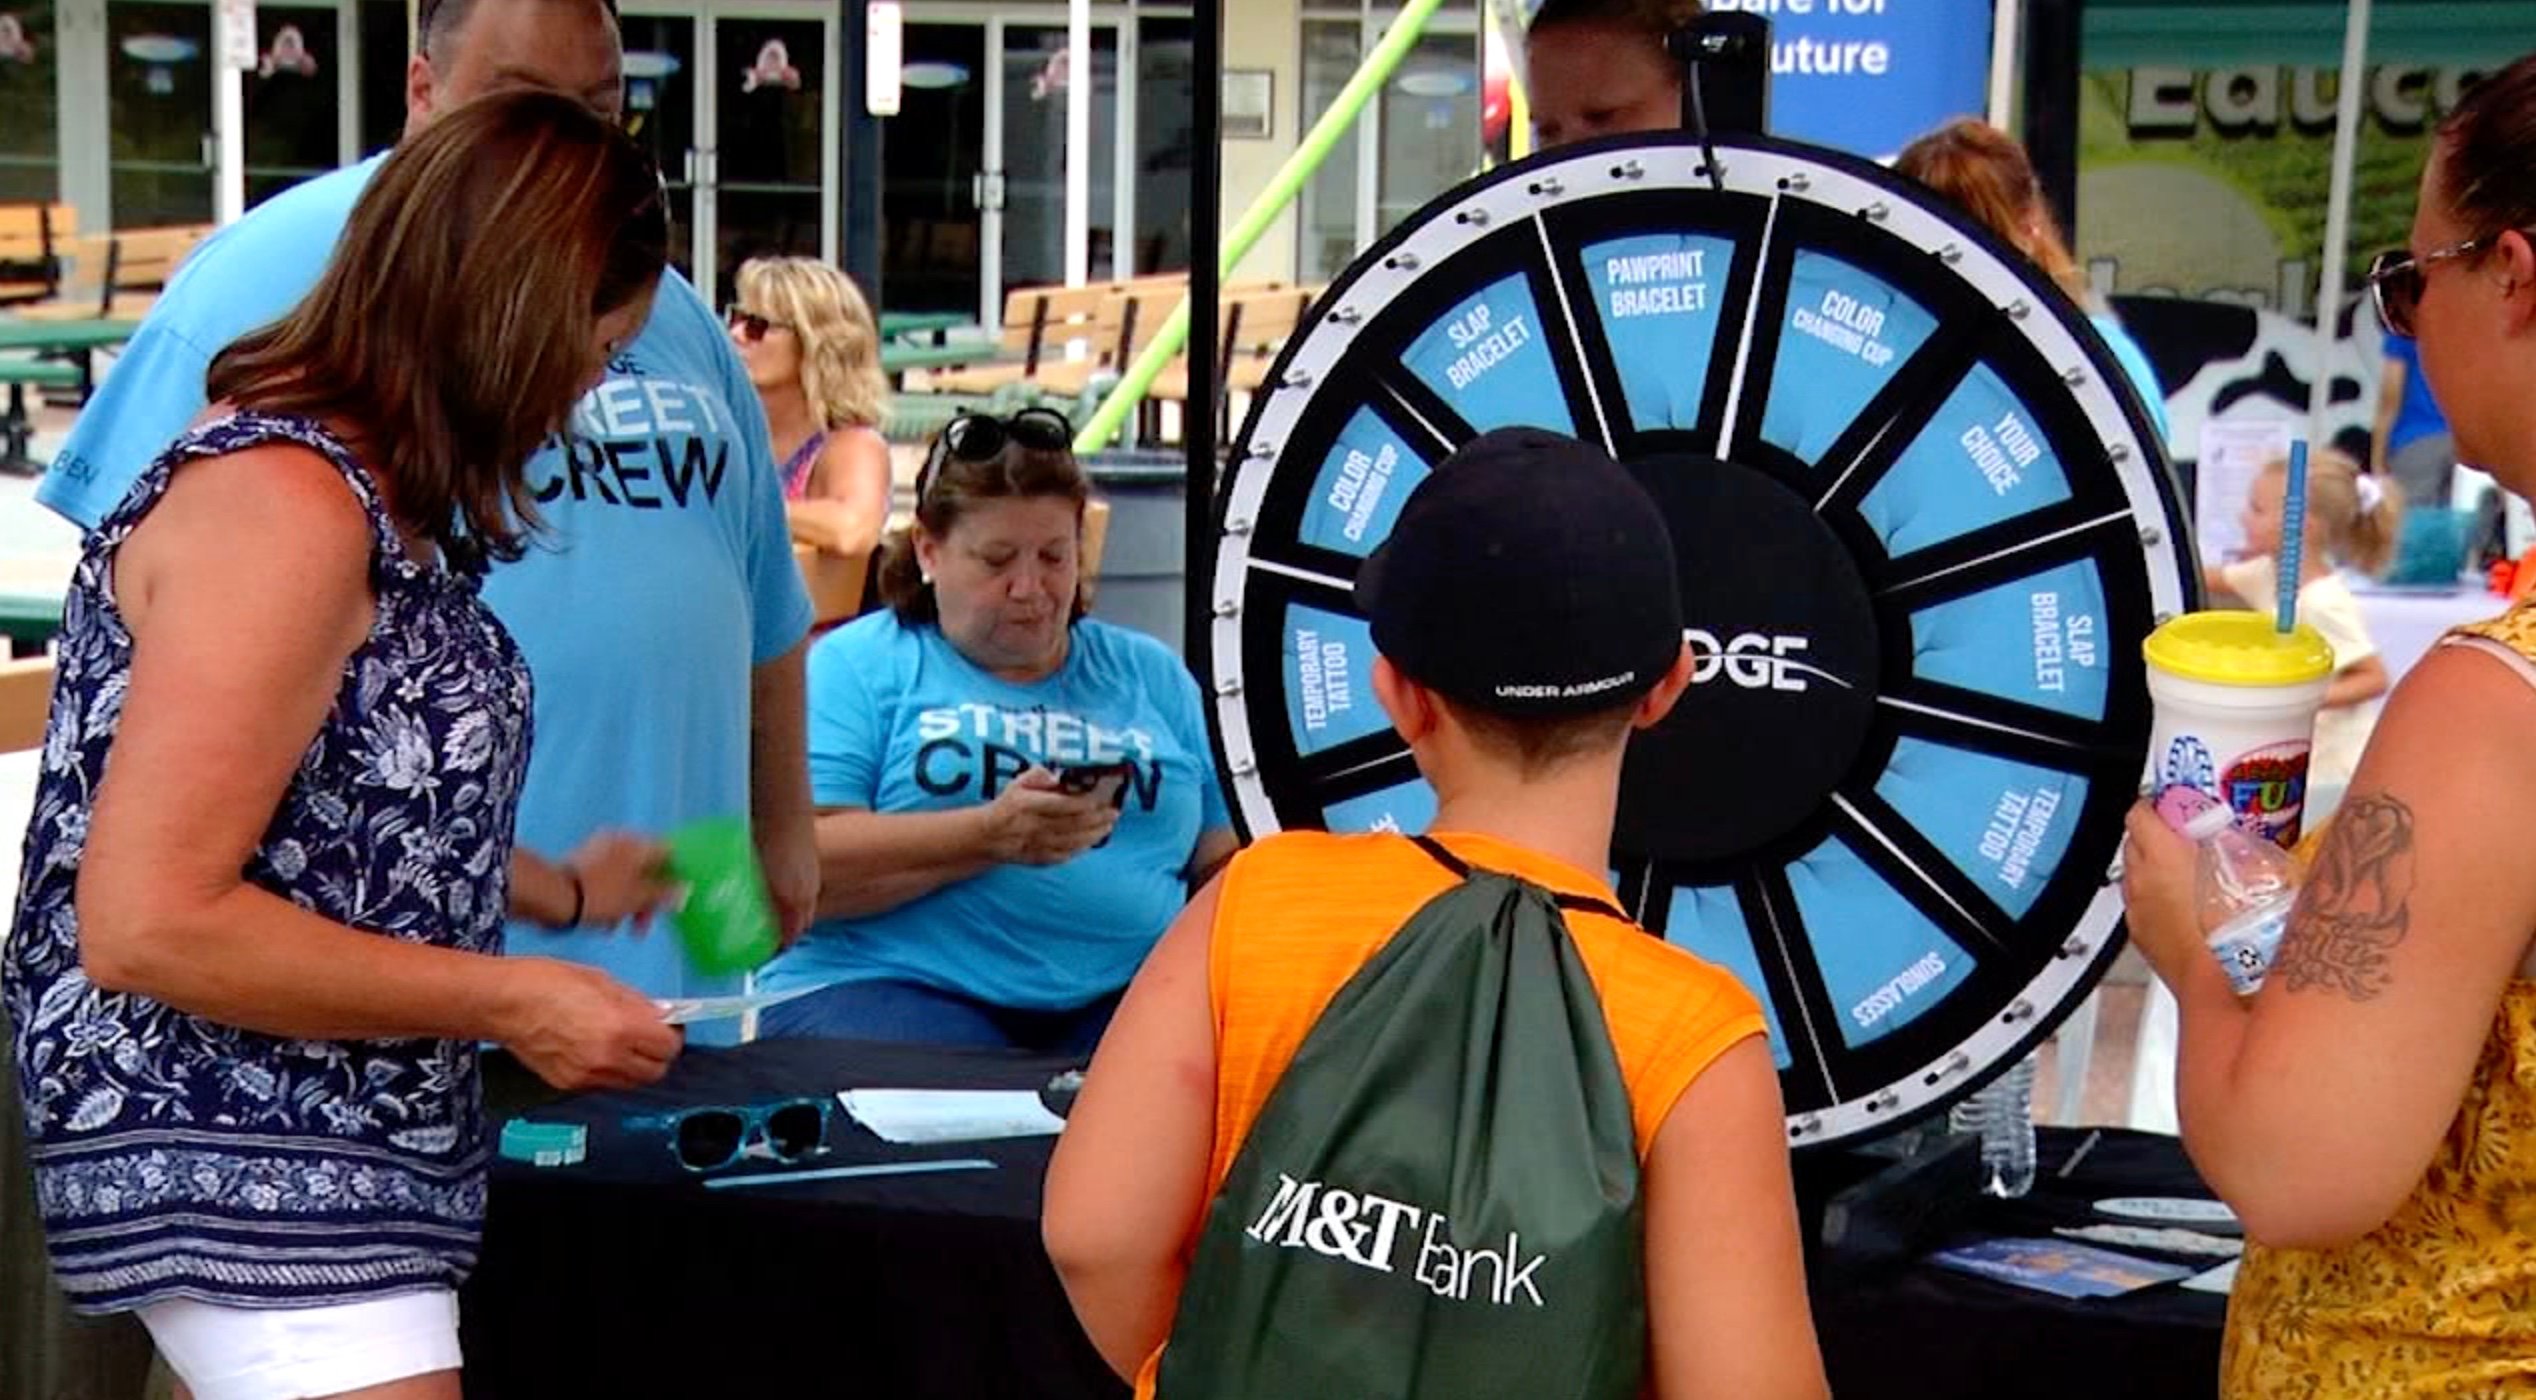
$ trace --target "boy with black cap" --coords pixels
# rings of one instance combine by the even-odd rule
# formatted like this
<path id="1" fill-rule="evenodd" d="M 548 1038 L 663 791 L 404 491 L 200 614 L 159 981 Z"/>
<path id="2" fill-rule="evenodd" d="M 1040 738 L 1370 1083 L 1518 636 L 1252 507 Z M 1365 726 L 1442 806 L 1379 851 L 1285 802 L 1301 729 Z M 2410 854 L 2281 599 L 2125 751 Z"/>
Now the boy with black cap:
<path id="1" fill-rule="evenodd" d="M 1730 975 L 1608 913 L 1574 912 L 1613 900 L 1605 880 L 1623 749 L 1631 731 L 1660 721 L 1689 683 L 1672 546 L 1654 501 L 1616 462 L 1569 437 L 1510 428 L 1471 441 L 1420 484 L 1355 586 L 1376 643 L 1375 692 L 1439 799 L 1432 836 L 1455 860 L 1554 892 L 1607 1024 L 1641 1168 L 1648 1376 L 1653 1396 L 1816 1397 L 1826 1392 L 1806 1301 L 1777 1080 L 1756 1002 Z M 1151 1396 L 1202 1221 L 1266 1101 L 1335 995 L 1456 877 L 1404 836 L 1291 832 L 1257 842 L 1191 902 L 1137 977 L 1101 1047 L 1050 1172 L 1045 1238 L 1087 1332 L 1115 1369 Z"/>

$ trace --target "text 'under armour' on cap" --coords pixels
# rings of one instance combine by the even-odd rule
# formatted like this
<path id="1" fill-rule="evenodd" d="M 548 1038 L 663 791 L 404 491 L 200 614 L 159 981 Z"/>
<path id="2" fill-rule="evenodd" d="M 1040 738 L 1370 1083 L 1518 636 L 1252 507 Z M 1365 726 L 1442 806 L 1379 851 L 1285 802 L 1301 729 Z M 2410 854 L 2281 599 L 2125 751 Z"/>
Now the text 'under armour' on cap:
<path id="1" fill-rule="evenodd" d="M 1652 497 L 1621 467 L 1602 452 L 1569 437 L 1527 427 L 1487 432 L 1455 452 L 1410 494 L 1389 537 L 1362 567 L 1353 590 L 1378 650 L 1406 675 L 1460 703 L 1506 715 L 1558 716 L 1613 708 L 1646 692 L 1670 669 L 1683 643 L 1678 578 L 1669 530 Z"/>

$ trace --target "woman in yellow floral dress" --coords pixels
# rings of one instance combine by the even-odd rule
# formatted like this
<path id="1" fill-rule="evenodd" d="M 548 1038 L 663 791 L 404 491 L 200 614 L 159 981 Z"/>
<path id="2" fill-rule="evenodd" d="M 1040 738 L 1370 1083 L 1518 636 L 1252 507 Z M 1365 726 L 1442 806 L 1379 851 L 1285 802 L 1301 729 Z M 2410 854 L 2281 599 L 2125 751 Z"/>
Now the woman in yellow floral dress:
<path id="1" fill-rule="evenodd" d="M 2203 944 L 2192 903 L 2193 851 L 2144 807 L 2133 813 L 2126 886 L 2132 935 L 2182 1007 L 2178 1092 L 2185 1146 L 2208 1183 L 2242 1217 L 2250 1243 L 2230 1307 L 2221 1388 L 2228 1398 L 2536 1395 L 2536 851 L 2536 606 L 2524 604 L 2500 620 L 2460 631 L 2414 669 L 2395 694 L 2302 890 L 2269 980 L 2242 1003 Z M 2536 492 L 2536 55 L 2479 84 L 2443 125 L 2424 174 L 2409 250 L 2382 257 L 2369 280 L 2388 328 L 2417 336 L 2425 371 L 2456 430 L 2459 453 L 2523 496 Z"/>

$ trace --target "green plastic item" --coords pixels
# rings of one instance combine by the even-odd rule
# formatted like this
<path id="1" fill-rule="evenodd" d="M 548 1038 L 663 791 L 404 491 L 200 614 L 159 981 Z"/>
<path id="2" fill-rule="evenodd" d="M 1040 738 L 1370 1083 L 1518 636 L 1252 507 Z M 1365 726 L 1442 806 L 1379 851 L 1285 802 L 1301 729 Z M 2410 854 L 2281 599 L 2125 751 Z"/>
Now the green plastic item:
<path id="1" fill-rule="evenodd" d="M 733 816 L 701 820 L 672 832 L 667 838 L 671 876 L 685 891 L 671 917 L 690 962 L 702 974 L 725 976 L 752 971 L 774 955 L 780 940 L 762 871 L 746 820 Z"/>
<path id="2" fill-rule="evenodd" d="M 585 1162 L 587 1155 L 587 1126 L 582 1124 L 534 1122 L 526 1119 L 512 1119 L 504 1124 L 500 1134 L 499 1151 L 503 1158 L 543 1168 L 570 1166 Z"/>

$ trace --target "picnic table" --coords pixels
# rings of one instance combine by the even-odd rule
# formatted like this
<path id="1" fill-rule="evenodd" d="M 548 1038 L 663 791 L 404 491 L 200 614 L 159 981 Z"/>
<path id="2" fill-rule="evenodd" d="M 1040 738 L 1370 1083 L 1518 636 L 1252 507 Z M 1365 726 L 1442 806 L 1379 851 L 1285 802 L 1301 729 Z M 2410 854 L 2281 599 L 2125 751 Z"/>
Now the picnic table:
<path id="1" fill-rule="evenodd" d="M 77 550 L 14 551 L 0 561 L 0 638 L 6 638 L 6 657 L 22 657 L 40 654 L 61 628 L 68 582 L 77 561 Z"/>
<path id="2" fill-rule="evenodd" d="M 84 398 L 94 384 L 93 352 L 124 343 L 138 326 L 134 321 L 98 319 L 44 320 L 0 316 L 0 381 L 9 388 L 5 414 L 0 414 L 0 473 L 35 476 L 42 467 L 28 455 L 33 422 L 27 389 L 72 391 Z"/>
<path id="3" fill-rule="evenodd" d="M 880 312 L 881 364 L 893 387 L 903 388 L 905 375 L 912 370 L 938 370 L 962 368 L 996 358 L 999 350 L 995 337 L 984 335 L 953 338 L 950 332 L 975 328 L 974 318 L 958 312 Z"/>
<path id="4" fill-rule="evenodd" d="M 911 340 L 928 336 L 938 344 L 946 332 L 975 324 L 975 317 L 960 312 L 884 311 L 878 315 L 878 330 L 882 341 Z"/>

